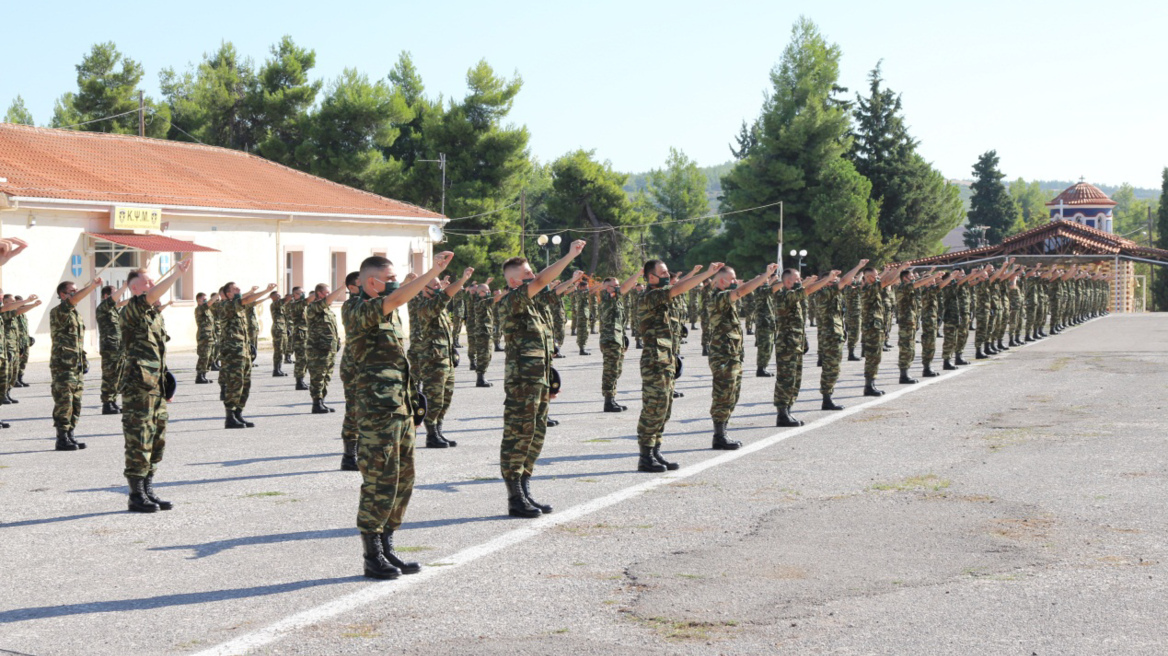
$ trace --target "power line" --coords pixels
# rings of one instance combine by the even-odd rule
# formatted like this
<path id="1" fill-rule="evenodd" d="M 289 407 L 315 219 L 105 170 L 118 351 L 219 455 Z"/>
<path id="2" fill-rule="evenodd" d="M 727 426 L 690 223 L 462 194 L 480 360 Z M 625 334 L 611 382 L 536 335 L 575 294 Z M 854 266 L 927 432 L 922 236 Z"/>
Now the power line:
<path id="1" fill-rule="evenodd" d="M 119 114 L 95 119 L 71 125 L 64 126 L 60 126 L 54 129 L 68 129 L 102 121 L 113 119 L 132 114 L 136 114 L 140 110 L 136 109 Z"/>

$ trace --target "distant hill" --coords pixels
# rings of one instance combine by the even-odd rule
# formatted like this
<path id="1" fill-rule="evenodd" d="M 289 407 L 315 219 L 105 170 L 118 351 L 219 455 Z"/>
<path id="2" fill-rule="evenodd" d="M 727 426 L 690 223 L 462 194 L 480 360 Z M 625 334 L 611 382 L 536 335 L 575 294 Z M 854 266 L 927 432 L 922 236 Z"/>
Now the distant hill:
<path id="1" fill-rule="evenodd" d="M 709 207 L 711 212 L 717 211 L 718 205 L 718 197 L 721 193 L 721 177 L 730 171 L 734 164 L 733 160 L 722 164 L 708 167 L 700 167 L 699 170 L 707 177 L 707 184 L 706 188 Z M 629 179 L 623 189 L 631 196 L 646 189 L 648 172 L 629 174 Z"/>

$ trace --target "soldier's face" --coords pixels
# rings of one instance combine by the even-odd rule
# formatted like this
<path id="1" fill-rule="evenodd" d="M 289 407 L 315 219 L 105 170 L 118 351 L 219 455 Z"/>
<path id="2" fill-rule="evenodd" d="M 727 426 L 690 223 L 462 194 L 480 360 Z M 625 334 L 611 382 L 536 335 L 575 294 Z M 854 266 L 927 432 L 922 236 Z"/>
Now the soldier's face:
<path id="1" fill-rule="evenodd" d="M 785 289 L 793 289 L 796 285 L 800 283 L 801 279 L 798 273 L 791 273 L 783 276 L 783 285 Z"/>
<path id="2" fill-rule="evenodd" d="M 670 276 L 667 266 L 663 262 L 658 264 L 654 272 L 646 279 L 650 286 L 651 286 L 662 280 L 668 280 Z"/>
<path id="3" fill-rule="evenodd" d="M 736 273 L 732 268 L 726 267 L 717 275 L 712 285 L 717 289 L 726 291 L 736 280 Z"/>
<path id="4" fill-rule="evenodd" d="M 64 290 L 59 294 L 62 299 L 70 298 L 76 294 L 77 290 L 76 286 L 72 283 L 69 283 Z"/>
<path id="5" fill-rule="evenodd" d="M 238 286 L 233 284 L 226 289 L 226 291 L 228 298 L 233 298 L 238 295 L 240 291 Z"/>
<path id="6" fill-rule="evenodd" d="M 318 299 L 323 299 L 331 293 L 328 287 L 326 287 L 322 290 L 316 291 L 316 295 Z"/>
<path id="7" fill-rule="evenodd" d="M 869 271 L 864 273 L 863 279 L 866 284 L 873 284 L 876 280 L 876 276 L 875 272 Z"/>

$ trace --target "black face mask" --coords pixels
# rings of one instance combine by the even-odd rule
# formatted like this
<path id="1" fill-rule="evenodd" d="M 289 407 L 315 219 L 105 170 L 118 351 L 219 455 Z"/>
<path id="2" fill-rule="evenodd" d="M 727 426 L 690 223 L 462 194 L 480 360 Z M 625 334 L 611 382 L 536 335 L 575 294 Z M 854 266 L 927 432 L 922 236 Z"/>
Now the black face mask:
<path id="1" fill-rule="evenodd" d="M 734 283 L 730 283 L 727 289 L 731 290 L 735 290 L 738 289 L 739 285 L 737 282 L 732 282 Z"/>
<path id="2" fill-rule="evenodd" d="M 522 285 L 527 285 L 532 283 L 535 281 L 535 277 L 530 277 L 532 278 L 526 278 L 522 279 Z"/>
<path id="3" fill-rule="evenodd" d="M 396 281 L 389 281 L 379 295 L 381 297 L 386 297 L 390 295 L 400 287 L 399 283 Z"/>
<path id="4" fill-rule="evenodd" d="M 656 283 L 649 283 L 649 287 L 654 289 L 661 288 L 669 284 L 669 278 L 665 277 L 659 277 Z"/>

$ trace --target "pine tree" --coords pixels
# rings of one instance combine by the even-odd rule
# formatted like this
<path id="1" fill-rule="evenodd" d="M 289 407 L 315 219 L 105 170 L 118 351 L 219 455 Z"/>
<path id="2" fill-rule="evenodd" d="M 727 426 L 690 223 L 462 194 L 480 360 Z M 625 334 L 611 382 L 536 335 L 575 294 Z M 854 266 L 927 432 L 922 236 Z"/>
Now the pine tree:
<path id="1" fill-rule="evenodd" d="M 17 95 L 11 104 L 5 115 L 4 122 L 18 124 L 31 125 L 35 125 L 33 118 L 26 106 L 21 96 Z"/>
<path id="2" fill-rule="evenodd" d="M 255 93 L 256 79 L 252 61 L 241 59 L 232 42 L 223 42 L 214 53 L 206 54 L 198 66 L 180 75 L 172 68 L 163 69 L 159 76 L 162 92 L 171 111 L 172 125 L 168 138 L 181 141 L 197 140 L 205 144 L 251 151 L 257 145 L 250 97 Z"/>
<path id="3" fill-rule="evenodd" d="M 709 200 L 706 193 L 707 179 L 695 163 L 682 152 L 671 147 L 665 170 L 653 170 L 648 174 L 646 198 L 654 224 L 650 224 L 648 247 L 655 256 L 664 260 L 671 271 L 680 270 L 688 263 L 687 257 L 694 244 L 702 243 L 713 237 L 719 225 L 719 219 L 710 216 Z M 662 221 L 663 225 L 653 225 Z"/>
<path id="4" fill-rule="evenodd" d="M 1168 166 L 1162 171 L 1162 190 L 1158 209 L 1156 213 L 1156 224 L 1155 229 L 1156 235 L 1155 246 L 1160 249 L 1168 250 Z M 1168 271 L 1164 267 L 1152 265 L 1152 274 L 1154 278 L 1152 288 L 1152 306 L 1159 311 L 1168 311 Z"/>
<path id="5" fill-rule="evenodd" d="M 990 245 L 1000 244 L 1005 238 L 1017 230 L 1020 223 L 1020 214 L 1016 205 L 1002 182 L 1004 175 L 998 168 L 999 160 L 996 151 L 992 150 L 980 156 L 973 169 L 975 179 L 972 185 L 972 194 L 968 216 L 968 224 L 971 229 L 965 235 L 965 244 L 972 249 L 978 246 L 978 231 L 972 230 L 973 226 L 985 226 L 985 238 Z"/>
<path id="6" fill-rule="evenodd" d="M 57 101 L 51 126 L 63 127 L 86 123 L 77 127 L 81 130 L 125 134 L 139 134 L 138 91 L 144 70 L 138 62 L 122 55 L 113 42 L 94 44 L 91 50 L 76 67 L 78 91 L 66 93 Z M 145 135 L 164 139 L 170 128 L 170 111 L 168 106 L 156 103 L 149 96 L 145 100 Z"/>

